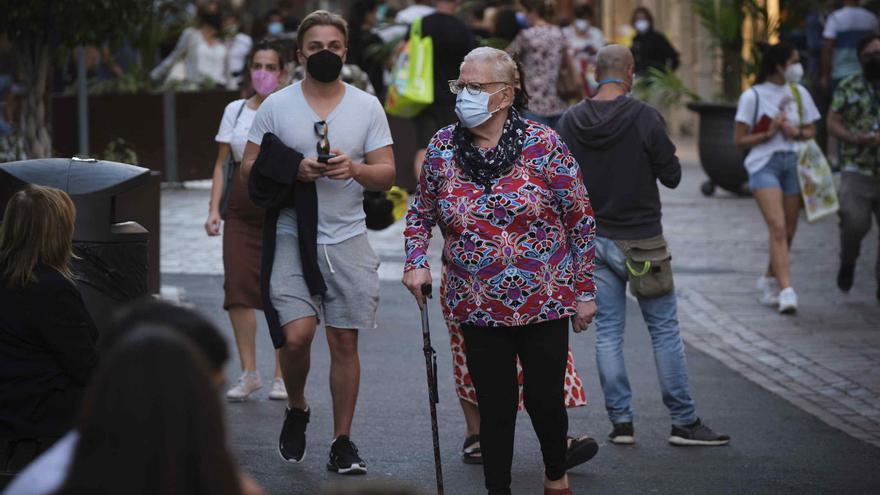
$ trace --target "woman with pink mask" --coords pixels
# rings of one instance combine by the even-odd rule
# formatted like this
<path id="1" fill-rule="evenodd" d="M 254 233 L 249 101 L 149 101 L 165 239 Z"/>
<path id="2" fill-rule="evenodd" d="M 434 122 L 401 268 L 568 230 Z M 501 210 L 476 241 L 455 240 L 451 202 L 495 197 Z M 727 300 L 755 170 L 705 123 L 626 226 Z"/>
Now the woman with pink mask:
<path id="1" fill-rule="evenodd" d="M 208 220 L 204 223 L 208 236 L 220 235 L 222 222 L 223 232 L 224 289 L 225 293 L 224 308 L 228 311 L 233 328 L 243 374 L 226 395 L 228 400 L 234 402 L 245 401 L 255 391 L 262 387 L 262 380 L 256 366 L 256 310 L 261 308 L 259 276 L 260 272 L 261 246 L 264 212 L 250 201 L 246 184 L 241 181 L 240 174 L 236 172 L 229 175 L 230 184 L 225 212 L 225 218 L 221 218 L 221 205 L 226 177 L 224 167 L 231 153 L 236 170 L 241 161 L 248 134 L 257 110 L 267 96 L 279 88 L 281 80 L 285 79 L 284 62 L 279 48 L 269 42 L 263 41 L 255 45 L 248 58 L 249 78 L 254 94 L 250 98 L 233 101 L 226 106 L 216 139 L 219 145 L 214 170 Z M 270 400 L 288 400 L 276 354 L 274 377 L 269 395 Z"/>

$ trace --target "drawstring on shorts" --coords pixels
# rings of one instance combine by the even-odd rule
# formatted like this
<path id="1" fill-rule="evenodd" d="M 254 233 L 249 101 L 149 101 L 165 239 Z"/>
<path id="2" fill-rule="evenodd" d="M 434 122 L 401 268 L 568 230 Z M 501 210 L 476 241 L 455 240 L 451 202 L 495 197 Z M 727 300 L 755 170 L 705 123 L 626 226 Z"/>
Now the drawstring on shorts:
<path id="1" fill-rule="evenodd" d="M 325 257 L 325 260 L 327 263 L 331 274 L 335 274 L 335 271 L 331 262 L 330 259 L 327 249 L 326 244 L 322 244 Z"/>

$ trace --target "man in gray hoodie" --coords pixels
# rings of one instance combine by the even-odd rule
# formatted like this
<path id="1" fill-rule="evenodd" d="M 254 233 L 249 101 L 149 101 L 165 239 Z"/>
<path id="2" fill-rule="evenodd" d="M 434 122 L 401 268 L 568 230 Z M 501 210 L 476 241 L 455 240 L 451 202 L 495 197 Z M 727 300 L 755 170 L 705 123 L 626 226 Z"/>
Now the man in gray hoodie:
<path id="1" fill-rule="evenodd" d="M 616 444 L 634 444 L 633 414 L 631 406 L 631 392 L 623 357 L 627 281 L 638 301 L 650 334 L 664 403 L 670 411 L 672 431 L 668 441 L 673 445 L 726 445 L 730 436 L 716 433 L 700 421 L 689 393 L 687 367 L 679 328 L 669 253 L 662 232 L 660 199 L 657 181 L 670 188 L 676 187 L 681 179 L 681 169 L 662 117 L 657 110 L 627 95 L 632 86 L 634 64 L 631 52 L 621 45 L 609 45 L 599 50 L 597 65 L 598 94 L 591 100 L 585 100 L 567 110 L 559 122 L 559 132 L 580 164 L 591 199 L 597 224 L 594 278 L 597 284 L 597 313 L 595 321 L 597 362 L 608 414 L 613 426 L 609 441 Z"/>

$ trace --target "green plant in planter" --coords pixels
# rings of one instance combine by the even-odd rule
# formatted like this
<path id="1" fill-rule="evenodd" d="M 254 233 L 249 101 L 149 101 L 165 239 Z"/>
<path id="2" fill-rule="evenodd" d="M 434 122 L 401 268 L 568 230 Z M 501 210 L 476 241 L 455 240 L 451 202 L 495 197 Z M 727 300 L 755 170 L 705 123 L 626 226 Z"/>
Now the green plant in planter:
<path id="1" fill-rule="evenodd" d="M 671 70 L 652 67 L 648 69 L 647 73 L 635 81 L 633 91 L 639 98 L 655 106 L 664 108 L 677 107 L 690 102 L 701 100 L 700 96 L 692 90 Z"/>
<path id="2" fill-rule="evenodd" d="M 130 146 L 128 142 L 121 138 L 117 138 L 116 140 L 110 142 L 100 156 L 102 160 L 112 161 L 121 163 L 132 164 L 138 164 L 137 152 Z"/>

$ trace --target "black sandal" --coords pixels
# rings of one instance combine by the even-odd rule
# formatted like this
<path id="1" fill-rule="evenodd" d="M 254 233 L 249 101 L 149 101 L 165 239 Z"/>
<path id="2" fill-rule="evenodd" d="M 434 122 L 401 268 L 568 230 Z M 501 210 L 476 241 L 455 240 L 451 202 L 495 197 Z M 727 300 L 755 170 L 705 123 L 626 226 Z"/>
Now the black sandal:
<path id="1" fill-rule="evenodd" d="M 465 464 L 482 464 L 483 462 L 481 454 L 481 447 L 475 447 L 473 446 L 481 441 L 479 435 L 471 435 L 465 439 L 462 449 L 462 459 Z"/>

